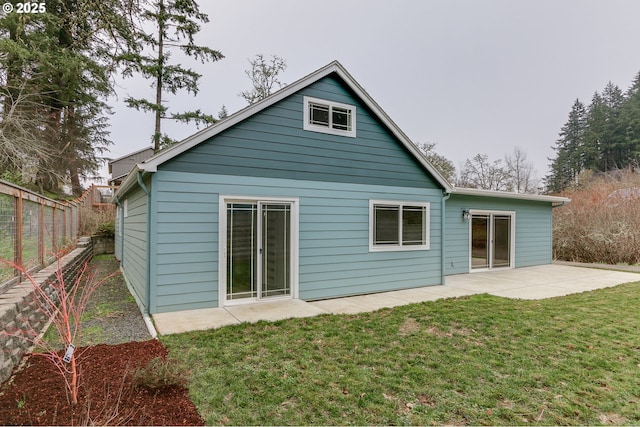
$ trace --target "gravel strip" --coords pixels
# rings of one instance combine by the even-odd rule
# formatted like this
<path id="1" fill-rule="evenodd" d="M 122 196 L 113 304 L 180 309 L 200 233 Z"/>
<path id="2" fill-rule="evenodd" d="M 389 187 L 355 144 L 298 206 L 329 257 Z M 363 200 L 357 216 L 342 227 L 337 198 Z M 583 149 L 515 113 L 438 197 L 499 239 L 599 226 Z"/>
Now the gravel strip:
<path id="1" fill-rule="evenodd" d="M 97 288 L 90 298 L 88 304 L 82 324 L 83 332 L 83 345 L 108 344 L 118 344 L 133 341 L 145 341 L 151 338 L 143 319 L 139 308 L 127 287 L 124 279 L 120 273 Z M 90 265 L 96 272 L 98 280 L 119 269 L 119 262 L 111 255 L 101 255 L 93 258 Z"/>

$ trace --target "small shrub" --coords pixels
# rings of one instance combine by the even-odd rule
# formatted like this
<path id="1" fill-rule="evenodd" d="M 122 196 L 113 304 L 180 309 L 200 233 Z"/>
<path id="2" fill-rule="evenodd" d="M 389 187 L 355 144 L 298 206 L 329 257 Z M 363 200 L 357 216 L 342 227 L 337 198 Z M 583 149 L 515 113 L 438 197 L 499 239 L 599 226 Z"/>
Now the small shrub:
<path id="1" fill-rule="evenodd" d="M 81 235 L 91 235 L 95 234 L 99 227 L 105 224 L 115 224 L 115 208 L 114 210 L 115 205 L 103 207 L 102 209 L 96 210 L 84 207 L 81 210 L 81 224 L 78 233 Z M 113 229 L 115 232 L 115 225 Z"/>
<path id="2" fill-rule="evenodd" d="M 146 366 L 136 369 L 133 373 L 133 383 L 136 387 L 140 387 L 150 389 L 157 389 L 165 387 L 178 386 L 185 386 L 185 376 L 183 371 L 176 361 L 171 359 L 167 359 L 156 357 L 149 362 Z"/>
<path id="3" fill-rule="evenodd" d="M 25 186 L 25 183 L 21 172 L 11 171 L 7 170 L 1 173 L 0 175 L 0 179 L 10 182 L 19 186 Z"/>
<path id="4" fill-rule="evenodd" d="M 115 232 L 115 225 L 114 220 L 110 222 L 102 223 L 97 226 L 95 234 L 103 236 L 114 236 Z"/>

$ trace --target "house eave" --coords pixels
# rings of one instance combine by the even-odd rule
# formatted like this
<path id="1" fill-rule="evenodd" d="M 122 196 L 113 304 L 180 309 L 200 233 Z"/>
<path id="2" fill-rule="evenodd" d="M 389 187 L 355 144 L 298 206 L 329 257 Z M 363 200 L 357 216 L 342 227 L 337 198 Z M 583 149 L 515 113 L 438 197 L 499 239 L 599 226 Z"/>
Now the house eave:
<path id="1" fill-rule="evenodd" d="M 453 189 L 452 194 L 472 196 L 490 197 L 532 201 L 555 203 L 567 203 L 571 201 L 571 199 L 566 197 L 532 194 L 525 194 L 512 192 L 487 190 L 470 188 L 461 188 L 457 187 Z"/>
<path id="2" fill-rule="evenodd" d="M 147 175 L 144 167 L 140 164 L 136 164 L 128 174 L 125 179 L 118 188 L 111 200 L 111 203 L 115 203 L 116 198 L 124 196 L 127 193 L 135 186 L 138 184 L 138 172 L 143 172 L 143 176 Z"/>

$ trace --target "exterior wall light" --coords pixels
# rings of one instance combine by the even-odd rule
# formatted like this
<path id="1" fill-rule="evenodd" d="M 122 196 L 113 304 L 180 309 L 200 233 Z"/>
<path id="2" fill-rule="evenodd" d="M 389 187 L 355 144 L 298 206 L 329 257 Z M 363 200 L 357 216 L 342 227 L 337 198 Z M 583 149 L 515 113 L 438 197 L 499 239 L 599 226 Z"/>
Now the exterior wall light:
<path id="1" fill-rule="evenodd" d="M 470 216 L 470 211 L 468 209 L 464 209 L 462 212 L 463 219 L 466 221 L 470 219 L 471 215 Z"/>

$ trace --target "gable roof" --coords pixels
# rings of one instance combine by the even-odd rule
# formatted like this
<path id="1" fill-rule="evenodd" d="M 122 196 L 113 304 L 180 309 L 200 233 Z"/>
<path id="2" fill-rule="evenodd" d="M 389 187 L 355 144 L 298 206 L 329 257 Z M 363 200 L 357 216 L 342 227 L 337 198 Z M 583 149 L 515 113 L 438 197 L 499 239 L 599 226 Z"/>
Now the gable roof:
<path id="1" fill-rule="evenodd" d="M 175 157 L 263 110 L 327 76 L 335 73 L 360 99 L 400 142 L 420 165 L 431 174 L 438 184 L 447 192 L 452 192 L 452 185 L 434 168 L 420 151 L 403 132 L 338 61 L 334 61 L 327 65 L 293 83 L 288 85 L 266 98 L 249 106 L 210 126 L 188 137 L 179 143 L 136 165 L 118 191 L 121 194 L 137 181 L 135 176 L 138 171 L 151 173 L 156 172 L 159 166 Z"/>

